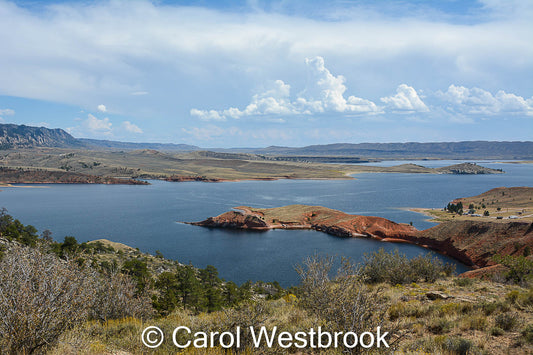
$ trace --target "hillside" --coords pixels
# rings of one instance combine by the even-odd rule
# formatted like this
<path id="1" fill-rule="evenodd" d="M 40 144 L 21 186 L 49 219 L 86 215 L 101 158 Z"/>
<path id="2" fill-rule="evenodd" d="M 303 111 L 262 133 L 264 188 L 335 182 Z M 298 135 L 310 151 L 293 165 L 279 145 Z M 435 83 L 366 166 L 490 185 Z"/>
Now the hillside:
<path id="1" fill-rule="evenodd" d="M 521 256 L 509 260 L 525 264 L 499 272 L 499 281 L 452 277 L 453 269 L 431 256 L 420 256 L 410 259 L 396 252 L 388 253 L 382 249 L 369 255 L 358 265 L 345 260 L 336 275 L 331 272 L 335 259 L 316 255 L 309 257 L 296 266 L 301 281 L 298 286 L 285 290 L 275 283 L 247 282 L 239 286 L 232 282 L 221 280 L 215 267 L 198 268 L 167 259 L 159 252 L 152 256 L 123 244 L 102 240 L 78 244 L 74 237 L 65 237 L 63 242 L 52 242 L 49 231 L 40 237 L 33 226 L 25 226 L 2 210 L 0 214 L 0 308 L 0 347 L 5 353 L 80 354 L 169 354 L 178 351 L 171 339 L 177 326 L 189 327 L 191 334 L 178 334 L 176 339 L 182 344 L 202 332 L 210 333 L 214 343 L 203 348 L 188 347 L 183 353 L 192 354 L 345 354 L 366 352 L 360 347 L 353 347 L 350 342 L 318 349 L 314 346 L 320 338 L 311 334 L 311 328 L 342 334 L 367 332 L 381 334 L 386 344 L 370 353 L 441 354 L 529 354 L 533 349 L 533 291 L 531 287 L 531 261 Z M 271 218 L 286 217 L 288 222 L 306 223 L 308 216 L 324 223 L 332 216 L 326 209 L 312 206 L 289 206 L 285 208 L 253 211 L 256 215 Z M 280 342 L 267 346 L 266 341 L 252 342 L 252 336 L 261 326 L 268 332 L 306 333 L 312 341 L 287 347 Z M 147 350 L 144 334 L 148 326 L 157 326 L 164 336 L 158 349 Z M 222 332 L 239 332 L 242 341 L 222 350 Z M 341 211 L 333 211 L 341 219 L 345 219 Z M 311 216 L 298 215 L 303 210 Z"/>
<path id="2" fill-rule="evenodd" d="M 518 209 L 530 208 L 533 214 L 533 187 L 499 187 L 490 190 L 479 195 L 470 197 L 459 198 L 452 201 L 454 203 L 462 202 L 465 205 L 473 204 L 477 206 L 480 206 L 484 204 L 492 207 L 496 205 L 501 208 L 510 209 L 520 208 Z"/>
<path id="3" fill-rule="evenodd" d="M 112 184 L 135 185 L 148 185 L 148 182 L 132 179 L 105 177 L 86 174 L 63 171 L 56 171 L 36 169 L 15 169 L 0 167 L 0 184 L 19 184 L 23 183 L 28 184 L 38 184 L 42 183 L 47 184 L 54 184 L 58 183 L 65 184 Z"/>
<path id="4" fill-rule="evenodd" d="M 184 144 L 162 143 L 142 143 L 126 142 L 106 140 L 80 138 L 76 140 L 81 144 L 82 144 L 88 149 L 111 149 L 134 150 L 146 149 L 168 151 L 193 151 L 201 149 L 197 146 Z"/>
<path id="5" fill-rule="evenodd" d="M 200 148 L 191 145 L 181 144 L 157 143 L 143 143 L 123 142 L 107 140 L 76 138 L 60 128 L 52 129 L 44 127 L 36 127 L 23 125 L 9 124 L 0 124 L 0 150 L 16 148 L 30 148 L 43 147 L 66 148 L 105 149 L 121 149 L 125 150 L 146 149 L 153 149 L 171 151 L 184 151 L 199 150 Z"/>
<path id="6" fill-rule="evenodd" d="M 343 143 L 324 145 L 314 145 L 296 148 L 290 147 L 271 147 L 256 149 L 240 149 L 239 151 L 268 155 L 286 155 L 351 156 L 386 159 L 470 159 L 530 159 L 533 155 L 533 141 L 521 142 L 465 141 L 463 142 L 442 142 L 420 143 L 416 142 L 402 143 L 361 143 L 357 144 Z"/>
<path id="7" fill-rule="evenodd" d="M 533 160 L 533 142 L 529 141 L 521 142 L 467 141 L 464 142 L 398 143 L 340 143 L 324 145 L 315 145 L 303 147 L 280 147 L 274 146 L 263 148 L 217 148 L 209 149 L 218 153 L 202 153 L 202 157 L 230 158 L 219 153 L 255 154 L 263 156 L 252 159 L 266 159 L 311 162 L 359 163 L 383 159 L 488 159 Z M 80 138 L 75 138 L 63 130 L 12 124 L 0 124 L 0 149 L 43 147 L 70 148 L 81 148 L 95 150 L 133 150 L 148 149 L 175 152 L 197 151 L 202 149 L 193 145 L 165 143 L 140 143 Z"/>
<path id="8" fill-rule="evenodd" d="M 451 201 L 449 205 L 456 206 L 460 204 L 463 206 L 461 214 L 448 209 L 435 209 L 411 208 L 410 210 L 428 215 L 434 219 L 430 220 L 434 222 L 453 221 L 461 220 L 468 221 L 473 220 L 480 221 L 505 223 L 511 220 L 531 223 L 533 220 L 533 187 L 498 187 L 476 196 L 458 198 Z"/>

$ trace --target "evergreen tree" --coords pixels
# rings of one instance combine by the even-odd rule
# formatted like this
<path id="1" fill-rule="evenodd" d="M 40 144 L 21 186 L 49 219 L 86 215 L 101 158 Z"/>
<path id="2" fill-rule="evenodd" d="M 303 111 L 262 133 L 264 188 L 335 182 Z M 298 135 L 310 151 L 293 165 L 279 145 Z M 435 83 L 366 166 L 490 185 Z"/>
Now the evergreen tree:
<path id="1" fill-rule="evenodd" d="M 159 296 L 153 303 L 154 307 L 160 314 L 165 316 L 169 314 L 180 304 L 179 285 L 178 279 L 176 274 L 171 272 L 162 272 L 155 283 L 155 288 L 160 292 Z"/>
<path id="2" fill-rule="evenodd" d="M 199 308 L 201 299 L 201 286 L 196 276 L 196 271 L 192 265 L 185 265 L 187 266 L 180 267 L 176 275 L 179 284 L 178 289 L 179 294 L 182 300 L 183 305 L 186 307 L 197 309 Z"/>
<path id="3" fill-rule="evenodd" d="M 138 292 L 144 291 L 149 282 L 150 276 L 147 266 L 147 262 L 137 259 L 132 259 L 125 262 L 122 269 L 123 272 L 133 277 L 137 282 L 137 288 Z"/>
<path id="4" fill-rule="evenodd" d="M 200 269 L 200 279 L 202 284 L 204 300 L 203 301 L 203 307 L 206 311 L 211 312 L 221 309 L 222 301 L 221 285 L 221 281 L 218 276 L 218 272 L 216 268 L 212 265 L 208 265 L 205 269 Z"/>

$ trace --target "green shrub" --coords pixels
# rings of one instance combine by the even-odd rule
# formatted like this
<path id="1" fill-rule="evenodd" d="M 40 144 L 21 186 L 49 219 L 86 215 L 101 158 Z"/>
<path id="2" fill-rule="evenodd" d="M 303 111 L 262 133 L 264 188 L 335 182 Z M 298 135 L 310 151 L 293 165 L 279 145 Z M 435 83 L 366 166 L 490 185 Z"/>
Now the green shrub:
<path id="1" fill-rule="evenodd" d="M 393 321 L 401 317 L 405 314 L 406 310 L 405 304 L 402 302 L 394 304 L 393 304 L 388 310 L 389 319 Z"/>
<path id="2" fill-rule="evenodd" d="M 522 255 L 520 256 L 510 256 L 512 255 L 500 256 L 499 255 L 494 257 L 495 261 L 509 268 L 505 275 L 507 281 L 515 283 L 521 285 L 528 285 L 532 282 L 533 276 L 533 260 L 530 259 Z"/>
<path id="3" fill-rule="evenodd" d="M 528 343 L 533 344 L 533 322 L 532 324 L 528 324 L 521 333 L 521 334 Z"/>
<path id="4" fill-rule="evenodd" d="M 447 337 L 442 344 L 443 350 L 451 352 L 457 354 L 461 355 L 465 355 L 469 353 L 469 352 L 473 347 L 472 341 L 465 339 L 461 337 Z"/>
<path id="5" fill-rule="evenodd" d="M 520 295 L 520 293 L 518 290 L 514 290 L 506 294 L 505 298 L 509 303 L 514 304 L 518 299 Z"/>
<path id="6" fill-rule="evenodd" d="M 452 322 L 444 318 L 437 318 L 428 324 L 427 327 L 428 331 L 429 331 L 434 334 L 442 334 L 450 331 L 450 330 L 453 326 Z"/>
<path id="7" fill-rule="evenodd" d="M 496 336 L 500 336 L 504 334 L 504 330 L 498 327 L 492 327 L 489 332 L 491 335 Z"/>
<path id="8" fill-rule="evenodd" d="M 516 313 L 512 312 L 506 312 L 504 313 L 498 314 L 495 319 L 495 325 L 506 331 L 509 331 L 516 327 L 519 321 L 518 316 Z"/>
<path id="9" fill-rule="evenodd" d="M 375 283 L 386 282 L 393 285 L 413 283 L 422 280 L 428 282 L 433 282 L 440 278 L 449 275 L 453 272 L 453 267 L 428 254 L 424 256 L 420 256 L 410 259 L 405 255 L 398 252 L 398 250 L 389 253 L 382 249 L 371 254 L 365 254 L 363 264 L 361 268 L 361 275 L 364 281 L 368 283 Z"/>
<path id="10" fill-rule="evenodd" d="M 484 314 L 488 316 L 493 314 L 498 311 L 501 312 L 508 312 L 510 309 L 509 305 L 506 304 L 501 302 L 484 302 L 480 304 L 480 307 L 484 313 Z"/>
<path id="11" fill-rule="evenodd" d="M 487 320 L 485 316 L 478 315 L 478 316 L 467 317 L 466 319 L 466 323 L 467 329 L 480 330 L 485 330 L 487 326 Z"/>

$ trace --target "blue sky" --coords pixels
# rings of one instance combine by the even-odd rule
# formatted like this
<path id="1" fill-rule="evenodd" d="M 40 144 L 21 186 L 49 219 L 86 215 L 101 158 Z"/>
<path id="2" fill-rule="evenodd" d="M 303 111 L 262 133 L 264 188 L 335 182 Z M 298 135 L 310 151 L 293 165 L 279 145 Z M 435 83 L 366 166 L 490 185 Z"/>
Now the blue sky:
<path id="1" fill-rule="evenodd" d="M 434 1 L 258 1 L 164 1 L 6 1 L 0 0 L 0 122 L 66 128 L 73 136 L 127 141 L 188 143 L 206 147 L 253 147 L 274 145 L 297 146 L 333 143 L 487 140 L 533 140 L 533 2 L 528 0 Z"/>

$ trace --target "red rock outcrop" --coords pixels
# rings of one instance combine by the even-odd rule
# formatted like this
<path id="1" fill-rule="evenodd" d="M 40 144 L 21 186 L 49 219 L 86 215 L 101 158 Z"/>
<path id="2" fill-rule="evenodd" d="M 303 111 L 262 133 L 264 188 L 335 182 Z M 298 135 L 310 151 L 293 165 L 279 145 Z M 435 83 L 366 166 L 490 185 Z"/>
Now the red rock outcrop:
<path id="1" fill-rule="evenodd" d="M 502 223 L 474 221 L 453 221 L 445 222 L 426 230 L 420 231 L 409 225 L 401 224 L 379 217 L 352 215 L 324 207 L 299 205 L 292 205 L 277 208 L 265 209 L 258 209 L 242 206 L 235 211 L 226 212 L 216 217 L 211 217 L 204 221 L 192 223 L 194 225 L 210 227 L 259 230 L 278 229 L 311 229 L 342 237 L 368 237 L 390 242 L 404 242 L 414 244 L 431 249 L 454 258 L 468 265 L 480 268 L 496 264 L 491 258 L 495 255 L 523 255 L 525 248 L 533 249 L 533 224 L 521 222 Z"/>
<path id="2" fill-rule="evenodd" d="M 453 257 L 465 263 L 480 267 L 484 267 L 497 264 L 491 258 L 496 255 L 523 255 L 526 247 L 533 248 L 533 224 L 525 222 L 513 222 L 505 223 L 474 221 L 448 221 L 420 232 L 417 236 L 408 238 L 416 244 L 423 245 Z"/>
<path id="3" fill-rule="evenodd" d="M 203 221 L 190 224 L 209 227 L 261 230 L 274 229 L 311 229 L 342 237 L 368 237 L 380 239 L 388 238 L 401 239 L 416 235 L 417 231 L 414 227 L 396 223 L 380 217 L 351 215 L 335 210 L 317 206 L 293 205 L 279 208 L 265 209 L 255 209 L 243 206 L 237 207 L 237 211 L 227 212 L 215 217 L 211 217 Z"/>

